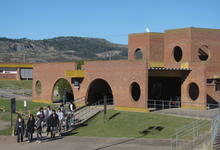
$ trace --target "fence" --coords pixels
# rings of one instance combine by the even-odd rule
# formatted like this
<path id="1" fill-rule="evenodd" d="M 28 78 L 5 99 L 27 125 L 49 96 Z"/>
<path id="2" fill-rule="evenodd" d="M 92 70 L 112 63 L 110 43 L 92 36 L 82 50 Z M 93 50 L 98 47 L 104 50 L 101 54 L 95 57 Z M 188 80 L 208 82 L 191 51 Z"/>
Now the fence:
<path id="1" fill-rule="evenodd" d="M 176 115 L 186 116 L 191 117 L 210 119 L 213 119 L 218 113 L 219 104 L 205 103 L 187 102 L 174 101 L 162 100 L 149 100 L 147 101 L 148 105 L 148 108 L 151 112 L 164 113 Z M 180 109 L 182 108 L 187 108 L 185 109 Z"/>
<path id="2" fill-rule="evenodd" d="M 77 124 L 80 124 L 86 121 L 95 115 L 99 112 L 105 109 L 103 108 L 105 107 L 99 107 L 99 101 L 97 101 L 97 102 L 89 106 L 87 106 L 79 110 L 75 113 L 75 118 L 78 119 L 77 122 Z"/>
<path id="3" fill-rule="evenodd" d="M 175 134 L 172 135 L 171 140 L 171 150 L 190 150 L 196 148 L 198 149 L 199 145 L 202 146 L 202 143 L 204 143 L 207 149 L 213 150 L 216 146 L 220 146 L 219 145 L 215 145 L 217 135 L 219 134 L 218 131 L 218 130 L 220 126 L 220 109 L 218 109 L 218 113 L 214 118 L 214 119 L 210 121 L 206 120 L 197 120 L 191 124 L 185 126 L 177 130 L 176 130 Z"/>
<path id="4" fill-rule="evenodd" d="M 211 150 L 216 147 L 215 146 L 216 137 L 218 133 L 218 129 L 220 126 L 220 108 L 218 103 L 215 104 L 211 103 L 202 103 L 190 102 L 186 102 L 167 100 L 148 100 L 148 108 L 151 112 L 162 113 L 166 113 L 170 114 L 186 116 L 191 117 L 195 117 L 198 119 L 197 120 L 178 129 L 175 132 L 171 137 L 170 144 L 171 150 L 184 150 L 199 149 L 198 147 L 203 145 L 201 144 L 205 142 L 206 147 L 208 145 Z M 181 108 L 190 108 L 188 109 L 179 109 Z"/>
<path id="5" fill-rule="evenodd" d="M 217 134 L 218 134 L 218 129 L 220 126 L 220 109 L 218 113 L 216 116 L 212 121 L 211 128 L 211 132 L 210 145 L 210 149 L 213 150 Z"/>
<path id="6" fill-rule="evenodd" d="M 148 107 L 151 111 L 167 109 L 174 108 L 178 108 L 186 106 L 197 109 L 208 109 L 208 110 L 210 109 L 219 108 L 219 104 L 217 102 L 216 104 L 212 103 L 206 103 L 190 102 L 173 101 L 171 100 L 156 100 L 151 99 L 147 100 Z"/>
<path id="7" fill-rule="evenodd" d="M 186 125 L 181 128 L 177 129 L 175 133 L 171 137 L 171 150 L 191 150 L 203 143 L 208 137 L 208 140 L 210 136 L 209 132 L 210 133 L 211 122 L 207 120 L 196 120 L 190 124 Z"/>

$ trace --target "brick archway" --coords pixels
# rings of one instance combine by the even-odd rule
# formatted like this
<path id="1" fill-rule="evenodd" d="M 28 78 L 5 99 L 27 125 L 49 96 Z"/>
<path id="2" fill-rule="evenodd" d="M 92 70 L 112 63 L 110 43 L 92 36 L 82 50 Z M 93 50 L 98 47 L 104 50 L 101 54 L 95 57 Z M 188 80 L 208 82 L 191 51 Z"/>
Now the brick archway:
<path id="1" fill-rule="evenodd" d="M 103 102 L 104 95 L 105 96 L 107 96 L 107 103 L 109 104 L 113 104 L 113 93 L 112 89 L 110 85 L 106 80 L 100 78 L 96 78 L 98 79 L 93 80 L 89 85 L 87 90 L 86 99 L 87 104 L 91 105 L 92 104 L 99 101 L 101 105 Z"/>
<path id="2" fill-rule="evenodd" d="M 71 85 L 67 79 L 63 78 L 60 78 L 56 80 L 53 85 L 51 93 L 51 98 L 52 102 L 60 101 L 64 100 L 62 99 L 65 98 L 67 102 L 74 101 L 74 93 Z"/>

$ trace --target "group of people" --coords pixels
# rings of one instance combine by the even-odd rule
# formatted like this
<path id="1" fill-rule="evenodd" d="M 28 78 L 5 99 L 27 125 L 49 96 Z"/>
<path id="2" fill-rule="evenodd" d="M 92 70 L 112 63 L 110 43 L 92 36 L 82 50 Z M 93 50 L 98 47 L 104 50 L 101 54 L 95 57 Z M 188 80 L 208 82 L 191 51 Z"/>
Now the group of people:
<path id="1" fill-rule="evenodd" d="M 66 112 L 65 108 L 63 104 L 61 104 L 57 111 L 53 109 L 53 111 L 50 106 L 48 106 L 44 109 L 42 106 L 36 114 L 36 117 L 32 114 L 29 115 L 27 123 L 25 125 L 25 122 L 21 115 L 19 113 L 16 120 L 15 133 L 17 136 L 17 142 L 23 142 L 24 135 L 26 137 L 27 137 L 29 142 L 32 142 L 33 140 L 33 134 L 36 130 L 37 136 L 37 142 L 40 143 L 41 143 L 42 139 L 42 131 L 43 127 L 46 127 L 47 136 L 48 136 L 50 132 L 51 136 L 51 138 L 55 138 L 56 133 L 60 128 L 60 124 L 64 118 L 66 114 Z M 74 113 L 75 105 L 71 102 L 69 106 L 70 113 L 74 116 Z"/>

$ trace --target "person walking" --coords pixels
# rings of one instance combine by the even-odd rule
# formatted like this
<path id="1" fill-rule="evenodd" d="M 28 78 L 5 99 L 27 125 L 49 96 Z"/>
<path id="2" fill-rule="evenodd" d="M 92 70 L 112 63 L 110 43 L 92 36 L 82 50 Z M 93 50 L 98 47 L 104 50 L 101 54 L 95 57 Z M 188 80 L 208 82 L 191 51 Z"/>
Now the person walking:
<path id="1" fill-rule="evenodd" d="M 60 122 L 64 117 L 64 115 L 63 111 L 61 111 L 60 107 L 57 112 L 58 118 Z"/>
<path id="2" fill-rule="evenodd" d="M 35 142 L 40 143 L 41 143 L 42 137 L 42 122 L 40 116 L 37 116 L 36 119 L 35 124 L 35 128 L 37 132 L 37 141 Z"/>
<path id="3" fill-rule="evenodd" d="M 41 107 L 37 113 L 36 116 L 40 118 L 41 122 L 44 121 L 45 116 L 43 107 Z"/>
<path id="4" fill-rule="evenodd" d="M 59 124 L 59 120 L 58 115 L 57 115 L 55 110 L 52 110 L 52 115 L 51 113 L 50 117 L 49 121 L 50 119 L 51 133 L 51 138 L 55 138 L 55 133 L 56 135 L 57 128 Z"/>
<path id="5" fill-rule="evenodd" d="M 49 106 L 48 106 L 44 109 L 45 121 L 49 118 L 52 113 L 51 107 Z"/>
<path id="6" fill-rule="evenodd" d="M 76 108 L 76 107 L 73 102 L 72 100 L 69 105 L 70 115 L 71 116 L 70 119 L 70 125 L 73 126 L 74 126 L 75 122 L 75 116 L 74 112 Z"/>
<path id="7" fill-rule="evenodd" d="M 65 106 L 67 99 L 67 88 L 64 88 L 63 93 L 63 103 Z"/>
<path id="8" fill-rule="evenodd" d="M 61 112 L 62 110 L 64 116 L 66 113 L 65 107 L 64 104 L 61 104 L 59 108 Z"/>
<path id="9" fill-rule="evenodd" d="M 23 138 L 25 130 L 25 124 L 24 120 L 20 114 L 17 116 L 16 123 L 16 128 L 17 140 L 18 144 L 19 142 L 23 142 Z"/>
<path id="10" fill-rule="evenodd" d="M 64 114 L 62 110 L 61 112 L 61 108 L 58 108 L 57 113 L 59 121 L 59 132 L 61 132 L 63 126 L 62 125 L 62 124 L 64 120 Z"/>
<path id="11" fill-rule="evenodd" d="M 29 118 L 27 122 L 27 130 L 26 130 L 28 137 L 28 141 L 29 143 L 32 142 L 33 138 L 33 134 L 35 130 L 35 119 L 33 115 L 34 114 L 30 114 Z"/>
<path id="12" fill-rule="evenodd" d="M 46 128 L 47 133 L 47 137 L 49 135 L 50 131 L 50 116 L 52 113 L 51 107 L 49 106 L 47 106 L 47 107 L 44 111 L 45 116 L 45 120 L 47 129 Z"/>
<path id="13" fill-rule="evenodd" d="M 70 112 L 74 112 L 74 111 L 76 108 L 75 104 L 74 104 L 72 100 L 69 105 L 69 108 Z"/>

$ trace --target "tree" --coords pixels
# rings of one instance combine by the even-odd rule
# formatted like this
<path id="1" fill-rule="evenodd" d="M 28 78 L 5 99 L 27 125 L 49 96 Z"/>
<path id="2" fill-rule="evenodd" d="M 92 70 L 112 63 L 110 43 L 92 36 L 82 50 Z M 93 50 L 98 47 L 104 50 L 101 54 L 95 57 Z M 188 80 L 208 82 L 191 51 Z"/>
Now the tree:
<path id="1" fill-rule="evenodd" d="M 58 92 L 61 100 L 62 98 L 63 100 L 64 92 L 66 92 L 67 96 L 66 94 L 67 100 L 72 99 L 73 99 L 73 93 L 72 88 L 68 81 L 64 79 L 60 79 L 57 83 L 56 85 L 58 88 Z"/>

